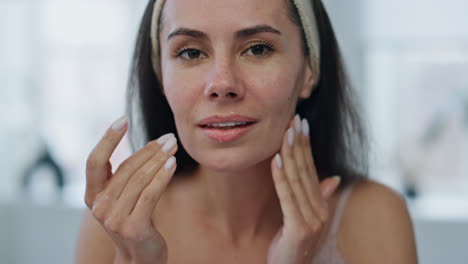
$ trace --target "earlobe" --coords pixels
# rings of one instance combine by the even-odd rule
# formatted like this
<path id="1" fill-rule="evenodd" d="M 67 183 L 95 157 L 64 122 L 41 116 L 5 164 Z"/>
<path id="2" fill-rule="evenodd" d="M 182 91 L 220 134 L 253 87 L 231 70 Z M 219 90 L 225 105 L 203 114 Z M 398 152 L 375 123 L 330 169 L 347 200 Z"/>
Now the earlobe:
<path id="1" fill-rule="evenodd" d="M 311 68 L 310 61 L 307 56 L 305 59 L 304 79 L 303 88 L 302 86 L 301 91 L 299 95 L 300 98 L 305 99 L 309 98 L 314 89 L 316 82 L 317 78 L 314 75 Z"/>

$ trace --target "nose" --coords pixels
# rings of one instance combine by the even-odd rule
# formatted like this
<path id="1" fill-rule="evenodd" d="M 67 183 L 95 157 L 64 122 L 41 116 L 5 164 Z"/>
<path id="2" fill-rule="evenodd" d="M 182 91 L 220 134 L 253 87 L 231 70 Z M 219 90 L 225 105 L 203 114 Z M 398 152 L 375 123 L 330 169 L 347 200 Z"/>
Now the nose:
<path id="1" fill-rule="evenodd" d="M 212 70 L 208 77 L 206 89 L 205 89 L 204 93 L 207 98 L 212 101 L 224 102 L 231 101 L 239 101 L 244 97 L 245 93 L 245 89 L 241 85 L 237 77 L 238 77 L 236 72 L 234 68 L 226 61 L 217 61 L 213 66 Z"/>

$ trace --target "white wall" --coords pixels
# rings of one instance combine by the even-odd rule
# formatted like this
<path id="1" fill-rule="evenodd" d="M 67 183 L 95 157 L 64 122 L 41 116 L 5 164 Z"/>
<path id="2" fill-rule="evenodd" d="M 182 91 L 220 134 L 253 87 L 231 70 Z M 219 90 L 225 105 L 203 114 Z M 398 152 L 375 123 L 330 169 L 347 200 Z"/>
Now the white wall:
<path id="1" fill-rule="evenodd" d="M 351 81 L 358 91 L 365 93 L 364 71 L 365 67 L 364 60 L 364 46 L 365 28 L 363 24 L 365 21 L 364 4 L 364 0 L 355 0 L 351 1 L 347 0 L 324 0 L 323 2 L 327 10 L 339 43 Z"/>
<path id="2" fill-rule="evenodd" d="M 447 0 L 443 1 L 433 0 L 414 0 L 410 1 L 404 0 L 365 0 L 365 15 L 366 19 L 365 26 L 369 41 L 378 40 L 403 40 L 423 38 L 441 39 L 450 38 L 458 39 L 459 38 L 468 38 L 468 22 L 467 17 L 468 1 L 464 0 Z"/>

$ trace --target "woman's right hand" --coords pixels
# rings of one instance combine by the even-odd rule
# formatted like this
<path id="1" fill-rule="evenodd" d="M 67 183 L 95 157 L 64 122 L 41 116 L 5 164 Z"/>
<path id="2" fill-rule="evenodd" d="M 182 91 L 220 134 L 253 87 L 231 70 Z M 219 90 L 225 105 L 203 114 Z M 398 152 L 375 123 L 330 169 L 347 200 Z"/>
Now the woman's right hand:
<path id="1" fill-rule="evenodd" d="M 86 182 L 85 203 L 97 220 L 107 232 L 115 243 L 116 251 L 115 263 L 166 263 L 168 255 L 167 246 L 165 240 L 153 224 L 152 218 L 154 210 L 162 194 L 175 172 L 176 162 L 174 155 L 177 150 L 177 141 L 173 134 L 167 134 L 154 141 L 150 142 L 123 162 L 122 162 L 113 175 L 111 164 L 109 160 L 116 147 L 121 140 L 128 128 L 128 121 L 126 117 L 122 117 L 113 124 L 91 152 L 87 160 L 86 169 Z"/>

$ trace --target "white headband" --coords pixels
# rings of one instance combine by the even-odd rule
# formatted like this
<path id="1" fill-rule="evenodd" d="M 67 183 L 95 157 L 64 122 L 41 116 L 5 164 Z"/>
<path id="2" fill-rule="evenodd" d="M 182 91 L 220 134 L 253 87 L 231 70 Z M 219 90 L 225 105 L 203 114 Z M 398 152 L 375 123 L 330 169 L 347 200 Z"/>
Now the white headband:
<path id="1" fill-rule="evenodd" d="M 298 11 L 303 27 L 309 52 L 310 61 L 314 75 L 319 79 L 318 77 L 320 73 L 320 44 L 318 31 L 316 21 L 315 14 L 310 0 L 292 0 Z M 159 53 L 159 33 L 158 24 L 160 16 L 165 0 L 156 0 L 153 10 L 152 22 L 151 27 L 151 31 L 152 57 L 151 57 L 154 70 L 156 74 L 162 83 Z"/>
<path id="2" fill-rule="evenodd" d="M 312 7 L 311 0 L 292 0 L 297 9 L 300 17 L 309 51 L 310 64 L 311 64 L 314 75 L 317 76 L 316 81 L 318 81 L 320 72 L 320 44 L 315 15 Z M 141 110 L 141 105 L 138 88 L 133 92 L 129 110 L 131 114 L 131 121 L 129 135 L 131 146 L 134 152 L 146 145 L 149 139 L 146 130 Z M 151 57 L 153 68 L 162 86 L 162 84 L 159 49 L 159 32 L 158 25 L 160 16 L 165 0 L 156 0 L 154 5 L 150 32 L 152 49 Z"/>

